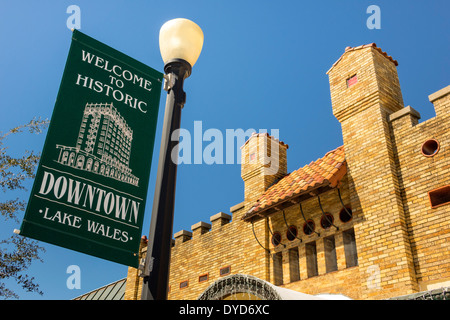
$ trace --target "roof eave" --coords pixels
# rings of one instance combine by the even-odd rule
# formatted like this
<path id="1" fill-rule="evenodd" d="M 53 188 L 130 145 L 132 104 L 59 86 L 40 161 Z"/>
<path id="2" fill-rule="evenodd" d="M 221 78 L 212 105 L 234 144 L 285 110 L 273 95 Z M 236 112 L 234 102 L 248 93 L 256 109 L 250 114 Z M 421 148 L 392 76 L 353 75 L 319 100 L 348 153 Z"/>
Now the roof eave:
<path id="1" fill-rule="evenodd" d="M 327 182 L 308 189 L 292 196 L 284 199 L 262 209 L 257 211 L 252 212 L 253 207 L 243 216 L 242 220 L 249 222 L 256 219 L 258 220 L 269 216 L 275 213 L 316 196 L 329 190 L 333 189 L 332 185 L 327 181 Z"/>
<path id="2" fill-rule="evenodd" d="M 338 170 L 329 180 L 325 180 L 321 183 L 317 184 L 291 196 L 276 202 L 270 205 L 259 210 L 253 211 L 255 207 L 254 205 L 242 218 L 242 220 L 247 221 L 251 221 L 255 219 L 255 217 L 259 219 L 269 216 L 274 213 L 301 202 L 309 199 L 327 191 L 333 189 L 338 186 L 340 181 L 344 177 L 347 172 L 347 167 L 346 162 L 343 162 Z"/>

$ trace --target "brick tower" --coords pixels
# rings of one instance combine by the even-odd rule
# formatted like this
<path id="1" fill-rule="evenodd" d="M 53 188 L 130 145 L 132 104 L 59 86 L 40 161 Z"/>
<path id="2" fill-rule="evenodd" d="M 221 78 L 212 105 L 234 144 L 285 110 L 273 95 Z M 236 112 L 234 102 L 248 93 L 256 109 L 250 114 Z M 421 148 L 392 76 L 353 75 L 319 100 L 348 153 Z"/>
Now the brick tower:
<path id="1" fill-rule="evenodd" d="M 262 195 L 267 188 L 284 176 L 287 172 L 286 150 L 289 149 L 287 145 L 266 133 L 254 133 L 241 148 L 241 176 L 245 184 L 245 201 L 246 205 L 253 205 L 256 200 Z"/>
<path id="2" fill-rule="evenodd" d="M 328 72 L 329 78 L 333 113 L 341 124 L 347 164 L 352 207 L 355 215 L 355 232 L 358 249 L 362 291 L 370 300 L 417 292 L 417 283 L 415 278 L 414 267 L 399 184 L 388 120 L 389 115 L 403 108 L 403 101 L 396 68 L 397 62 L 373 44 L 353 48 L 347 47 L 344 53 Z"/>
<path id="3" fill-rule="evenodd" d="M 242 210 L 242 215 L 238 216 L 233 215 L 233 218 L 240 220 L 244 213 L 248 212 L 258 199 L 272 185 L 278 181 L 287 174 L 287 161 L 286 152 L 289 146 L 266 133 L 254 133 L 245 143 L 241 148 L 241 176 L 244 181 L 244 210 Z M 257 276 L 267 281 L 271 280 L 271 259 L 268 252 L 256 246 L 256 250 L 246 252 L 246 261 L 253 261 L 249 264 L 260 266 Z M 248 249 L 257 242 L 253 237 L 252 232 L 252 228 L 256 236 L 265 248 L 269 247 L 270 234 L 264 219 L 261 219 L 252 224 L 242 221 L 244 229 L 242 234 L 247 234 L 246 241 L 250 241 L 247 247 Z"/>

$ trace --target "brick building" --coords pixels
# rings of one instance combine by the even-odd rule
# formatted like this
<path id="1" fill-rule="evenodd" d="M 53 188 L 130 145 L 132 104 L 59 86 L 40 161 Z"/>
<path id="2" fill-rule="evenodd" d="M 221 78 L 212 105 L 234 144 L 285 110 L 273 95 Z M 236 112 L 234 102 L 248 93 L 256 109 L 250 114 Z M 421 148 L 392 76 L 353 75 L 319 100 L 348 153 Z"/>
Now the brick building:
<path id="1" fill-rule="evenodd" d="M 139 178 L 133 175 L 132 171 L 129 167 L 131 148 L 133 137 L 133 130 L 131 129 L 112 103 L 87 103 L 85 107 L 75 147 L 70 146 L 56 145 L 59 150 L 59 155 L 57 161 L 62 164 L 111 178 L 137 186 L 139 182 Z"/>
<path id="2" fill-rule="evenodd" d="M 374 44 L 355 47 L 348 47 L 328 72 L 333 113 L 341 124 L 344 144 L 329 152 L 321 158 L 287 174 L 287 156 L 288 145 L 265 134 L 253 134 L 242 147 L 241 176 L 245 184 L 244 201 L 231 207 L 229 214 L 220 212 L 210 217 L 210 221 L 194 223 L 190 231 L 182 230 L 174 234 L 169 284 L 169 299 L 226 298 L 235 293 L 237 297 L 264 298 L 262 282 L 267 282 L 281 288 L 314 295 L 323 293 L 342 294 L 353 299 L 383 299 L 403 296 L 450 286 L 450 106 L 450 86 L 430 95 L 436 114 L 435 118 L 419 123 L 420 115 L 411 106 L 404 107 L 396 68 L 397 62 Z M 142 281 L 138 270 L 129 267 L 124 299 L 140 299 Z M 277 170 L 268 170 L 267 158 L 278 160 Z M 141 244 L 145 255 L 145 240 Z"/>

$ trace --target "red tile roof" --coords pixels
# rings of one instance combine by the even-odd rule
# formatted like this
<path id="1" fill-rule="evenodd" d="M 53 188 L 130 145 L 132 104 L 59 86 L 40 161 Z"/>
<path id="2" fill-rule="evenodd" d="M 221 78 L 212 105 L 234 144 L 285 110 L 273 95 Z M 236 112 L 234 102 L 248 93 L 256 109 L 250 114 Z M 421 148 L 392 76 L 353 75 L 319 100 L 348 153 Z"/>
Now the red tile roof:
<path id="1" fill-rule="evenodd" d="M 266 190 L 264 194 L 260 197 L 252 208 L 244 215 L 243 219 L 247 220 L 261 213 L 266 210 L 303 194 L 307 194 L 313 190 L 318 188 L 327 186 L 332 187 L 336 187 L 347 171 L 346 163 L 345 159 L 344 146 L 341 146 L 332 151 L 328 152 L 324 157 L 310 163 L 310 164 L 296 170 L 284 177 Z"/>
<path id="2" fill-rule="evenodd" d="M 327 74 L 336 66 L 346 53 L 349 52 L 365 48 L 370 47 L 372 47 L 378 51 L 388 59 L 394 63 L 396 67 L 398 64 L 397 60 L 394 59 L 385 52 L 382 51 L 381 48 L 377 47 L 375 43 L 371 43 L 369 44 L 362 45 L 355 47 L 347 47 L 346 46 L 345 51 L 341 56 L 332 66 L 326 73 Z"/>

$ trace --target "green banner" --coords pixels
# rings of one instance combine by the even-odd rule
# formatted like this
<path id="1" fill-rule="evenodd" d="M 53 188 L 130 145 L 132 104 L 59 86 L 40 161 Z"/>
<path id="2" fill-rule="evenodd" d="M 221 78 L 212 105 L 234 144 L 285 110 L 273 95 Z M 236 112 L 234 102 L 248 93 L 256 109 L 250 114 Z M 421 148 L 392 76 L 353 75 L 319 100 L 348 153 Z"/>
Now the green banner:
<path id="1" fill-rule="evenodd" d="M 163 74 L 76 30 L 72 34 L 72 42 L 33 187 L 20 231 L 21 235 L 137 268 L 139 249 L 154 143 Z"/>

